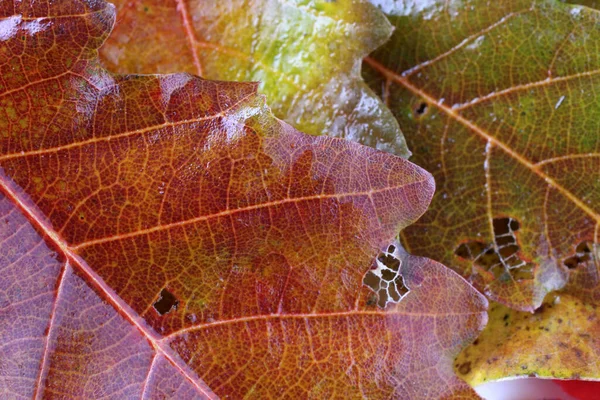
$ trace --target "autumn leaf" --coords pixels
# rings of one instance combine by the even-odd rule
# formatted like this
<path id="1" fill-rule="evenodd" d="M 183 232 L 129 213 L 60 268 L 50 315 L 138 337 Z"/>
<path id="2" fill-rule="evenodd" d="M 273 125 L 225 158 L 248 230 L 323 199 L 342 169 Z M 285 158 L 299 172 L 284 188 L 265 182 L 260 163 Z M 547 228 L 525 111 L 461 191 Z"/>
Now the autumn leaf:
<path id="1" fill-rule="evenodd" d="M 114 24 L 116 9 L 104 1 L 72 1 L 54 2 L 0 2 L 0 278 L 0 396 L 33 398 L 307 398 L 391 398 L 472 397 L 475 393 L 452 373 L 452 359 L 479 333 L 486 321 L 487 301 L 458 275 L 433 261 L 386 248 L 397 232 L 416 220 L 426 209 L 434 190 L 433 178 L 422 169 L 401 158 L 341 139 L 305 135 L 272 116 L 255 84 L 207 81 L 187 74 L 159 75 L 115 75 L 100 66 L 97 52 Z M 380 277 L 380 286 L 404 295 L 378 307 L 375 293 L 362 282 L 370 273 Z M 386 249 L 385 258 L 376 261 L 379 252 Z M 388 257 L 397 261 L 386 268 Z"/>
<path id="2" fill-rule="evenodd" d="M 600 341 L 598 337 L 600 330 L 600 316 L 597 310 L 597 304 L 586 303 L 571 294 L 560 294 L 547 299 L 535 314 L 515 311 L 499 304 L 493 304 L 490 308 L 490 323 L 473 344 L 461 352 L 454 363 L 458 375 L 474 386 L 490 381 L 515 377 L 532 377 L 566 379 L 599 379 Z"/>
<path id="3" fill-rule="evenodd" d="M 571 270 L 571 277 L 566 287 L 560 291 L 549 296 L 538 310 L 534 313 L 519 312 L 494 303 L 490 309 L 490 322 L 475 342 L 460 354 L 455 363 L 455 368 L 459 375 L 473 386 L 488 381 L 520 376 L 535 376 L 545 378 L 576 379 L 600 379 L 600 308 L 600 274 L 600 246 L 585 242 L 576 249 L 577 253 L 566 261 Z"/>
<path id="4" fill-rule="evenodd" d="M 273 0 L 233 1 L 211 0 L 116 0 L 118 15 L 115 29 L 100 52 L 102 60 L 109 70 L 122 73 L 161 73 L 188 72 L 209 79 L 236 81 L 259 81 L 261 92 L 268 96 L 273 113 L 304 132 L 347 138 L 406 157 L 410 154 L 395 118 L 363 81 L 360 75 L 361 59 L 386 41 L 391 33 L 391 27 L 382 13 L 365 0 L 347 0 L 332 2 L 325 0 L 299 0 L 289 1 Z"/>
<path id="5" fill-rule="evenodd" d="M 539 307 L 547 293 L 565 286 L 569 273 L 567 264 L 584 242 L 597 245 L 600 220 L 600 139 L 595 116 L 600 112 L 596 91 L 600 58 L 595 46 L 600 37 L 597 27 L 600 16 L 588 9 L 551 1 L 503 1 L 490 3 L 475 0 L 467 2 L 430 2 L 403 6 L 379 2 L 396 29 L 391 41 L 367 60 L 366 76 L 396 115 L 414 153 L 412 160 L 433 173 L 438 188 L 430 208 L 423 218 L 402 233 L 404 242 L 409 252 L 433 258 L 453 268 L 473 282 L 491 298 L 516 309 L 531 311 Z"/>

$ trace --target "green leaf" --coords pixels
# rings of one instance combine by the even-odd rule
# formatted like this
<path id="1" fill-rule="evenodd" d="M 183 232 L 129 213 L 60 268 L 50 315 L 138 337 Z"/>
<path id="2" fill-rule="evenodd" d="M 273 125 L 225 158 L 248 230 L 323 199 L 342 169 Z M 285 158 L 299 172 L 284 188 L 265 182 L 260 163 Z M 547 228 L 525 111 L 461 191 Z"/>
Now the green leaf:
<path id="1" fill-rule="evenodd" d="M 287 1 L 271 0 L 243 1 L 199 0 L 187 2 L 182 0 L 154 0 L 139 2 L 116 0 L 118 11 L 116 28 L 100 52 L 102 60 L 111 71 L 123 73 L 158 73 L 189 72 L 209 79 L 239 81 L 260 81 L 260 92 L 268 96 L 273 113 L 304 132 L 348 138 L 405 157 L 410 154 L 394 117 L 366 85 L 360 75 L 360 64 L 363 57 L 386 41 L 391 33 L 391 27 L 381 12 L 366 1 L 346 0 L 332 2 L 325 0 L 299 0 Z"/>
<path id="2" fill-rule="evenodd" d="M 410 252 L 430 257 L 450 266 L 474 283 L 491 298 L 516 309 L 531 311 L 539 307 L 547 293 L 565 286 L 569 273 L 567 263 L 583 242 L 597 246 L 600 221 L 600 141 L 598 119 L 600 112 L 600 55 L 598 51 L 600 14 L 588 8 L 551 1 L 506 1 L 492 2 L 473 0 L 402 3 L 379 2 L 396 29 L 391 41 L 367 60 L 366 77 L 394 112 L 415 154 L 413 160 L 433 173 L 438 187 L 431 207 L 421 220 L 403 233 L 404 242 Z"/>

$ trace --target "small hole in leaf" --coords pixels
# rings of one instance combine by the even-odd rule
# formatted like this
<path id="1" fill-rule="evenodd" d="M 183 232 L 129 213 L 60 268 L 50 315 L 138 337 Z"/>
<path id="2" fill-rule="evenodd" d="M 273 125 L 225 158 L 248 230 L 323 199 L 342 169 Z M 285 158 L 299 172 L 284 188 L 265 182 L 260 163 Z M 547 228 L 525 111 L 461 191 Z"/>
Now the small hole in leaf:
<path id="1" fill-rule="evenodd" d="M 385 308 L 386 305 L 388 301 L 388 294 L 387 290 L 380 290 L 378 293 L 379 298 L 378 305 L 381 308 Z"/>
<path id="2" fill-rule="evenodd" d="M 421 116 L 424 115 L 428 108 L 426 103 L 424 102 L 423 102 L 416 108 L 415 113 L 417 116 Z"/>
<path id="3" fill-rule="evenodd" d="M 378 260 L 386 266 L 386 267 L 395 272 L 397 272 L 399 268 L 400 264 L 400 260 L 399 260 L 393 256 L 388 254 L 384 254 L 386 255 L 379 255 Z"/>
<path id="4" fill-rule="evenodd" d="M 511 218 L 510 221 L 510 225 L 509 225 L 512 232 L 515 232 L 519 230 L 520 226 L 519 222 L 516 220 Z"/>
<path id="5" fill-rule="evenodd" d="M 517 245 L 508 245 L 510 246 L 506 246 L 499 249 L 499 253 L 501 257 L 505 259 L 508 258 L 514 254 L 518 252 L 519 248 Z"/>
<path id="6" fill-rule="evenodd" d="M 403 296 L 409 292 L 409 290 L 404 284 L 403 278 L 400 276 L 398 276 L 394 282 L 395 285 L 394 286 L 396 290 L 400 295 L 401 296 Z"/>
<path id="7" fill-rule="evenodd" d="M 515 238 L 511 235 L 506 235 L 508 236 L 497 237 L 496 240 L 496 245 L 501 247 L 502 246 L 516 244 L 516 242 Z"/>
<path id="8" fill-rule="evenodd" d="M 583 264 L 591 260 L 592 259 L 590 246 L 588 242 L 582 242 L 577 245 L 575 251 L 576 251 L 575 255 L 571 256 L 564 260 L 564 265 L 570 269 L 574 269 Z"/>
<path id="9" fill-rule="evenodd" d="M 588 242 L 582 242 L 578 244 L 576 248 L 576 253 L 591 253 L 591 250 L 589 245 Z"/>
<path id="10" fill-rule="evenodd" d="M 372 269 L 366 273 L 363 279 L 363 284 L 372 289 L 375 293 L 374 298 L 367 299 L 367 305 L 372 305 L 376 304 L 381 308 L 385 308 L 388 303 L 398 303 L 409 290 L 404 284 L 403 278 L 399 273 L 401 260 L 391 254 L 385 253 L 381 253 L 377 259 L 376 268 Z M 389 251 L 392 247 L 391 245 L 388 249 Z M 393 251 L 397 250 L 394 246 Z"/>
<path id="11" fill-rule="evenodd" d="M 159 298 L 153 305 L 155 309 L 160 315 L 164 315 L 172 310 L 176 310 L 179 303 L 175 296 L 166 289 L 162 289 Z"/>
<path id="12" fill-rule="evenodd" d="M 455 252 L 456 255 L 462 258 L 468 259 L 472 259 L 472 256 L 470 252 L 469 246 L 465 243 L 461 243 L 457 248 Z"/>
<path id="13" fill-rule="evenodd" d="M 368 272 L 363 279 L 363 284 L 364 284 L 372 289 L 376 292 L 379 290 L 380 278 L 372 272 Z"/>
<path id="14" fill-rule="evenodd" d="M 492 220 L 494 239 L 493 243 L 487 244 L 481 241 L 473 241 L 459 244 L 455 250 L 455 254 L 464 259 L 471 260 L 479 266 L 492 273 L 496 278 L 503 279 L 510 279 L 511 275 L 514 279 L 532 279 L 534 266 L 521 259 L 519 253 L 520 249 L 515 232 L 519 230 L 520 226 L 518 221 L 509 217 L 497 218 Z"/>
<path id="15" fill-rule="evenodd" d="M 493 228 L 495 236 L 498 236 L 508 234 L 510 231 L 510 219 L 508 218 L 497 218 L 493 220 Z"/>
<path id="16" fill-rule="evenodd" d="M 381 276 L 384 281 L 391 282 L 395 279 L 396 275 L 397 274 L 393 271 L 388 269 L 383 269 L 381 272 Z"/>
<path id="17" fill-rule="evenodd" d="M 579 264 L 579 257 L 575 256 L 574 256 L 566 259 L 565 258 L 564 264 L 567 268 L 572 269 L 576 269 Z"/>

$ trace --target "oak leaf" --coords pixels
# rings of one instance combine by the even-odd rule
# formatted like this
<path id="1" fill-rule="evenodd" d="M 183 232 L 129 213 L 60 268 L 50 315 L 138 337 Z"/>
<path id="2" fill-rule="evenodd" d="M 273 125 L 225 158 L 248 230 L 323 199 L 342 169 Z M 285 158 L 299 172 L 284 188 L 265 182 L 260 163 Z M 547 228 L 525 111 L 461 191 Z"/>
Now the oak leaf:
<path id="1" fill-rule="evenodd" d="M 489 3 L 475 0 L 467 3 L 458 1 L 396 4 L 384 1 L 375 1 L 388 15 L 396 29 L 391 41 L 366 60 L 365 76 L 396 115 L 414 153 L 413 161 L 433 173 L 438 188 L 428 212 L 402 235 L 406 248 L 412 253 L 433 258 L 453 268 L 471 281 L 492 299 L 519 310 L 532 311 L 539 307 L 548 292 L 562 288 L 569 278 L 568 263 L 583 241 L 597 247 L 600 222 L 600 143 L 595 116 L 600 112 L 596 97 L 600 56 L 594 47 L 600 38 L 596 25 L 600 16 L 592 10 L 552 1 L 505 1 Z"/>
<path id="2" fill-rule="evenodd" d="M 99 0 L 0 2 L 0 329 L 0 396 L 38 398 L 312 398 L 416 398 L 474 396 L 472 390 L 452 373 L 452 359 L 465 344 L 474 339 L 486 321 L 487 301 L 459 276 L 436 262 L 403 254 L 398 271 L 408 293 L 382 310 L 371 300 L 374 294 L 362 281 L 375 259 L 398 231 L 416 220 L 426 209 L 434 190 L 432 177 L 422 169 L 400 158 L 341 139 L 307 136 L 272 116 L 255 84 L 207 81 L 187 74 L 159 75 L 120 75 L 109 73 L 99 63 L 97 50 L 108 36 L 115 19 L 115 7 Z"/>
<path id="3" fill-rule="evenodd" d="M 598 11 L 551 1 L 449 2 L 403 9 L 378 1 L 397 29 L 389 45 L 368 60 L 368 76 L 400 120 L 416 162 L 433 172 L 439 189 L 430 209 L 418 223 L 404 231 L 402 235 L 410 251 L 440 260 L 473 281 L 492 298 L 505 304 L 491 303 L 489 323 L 478 339 L 461 353 L 455 363 L 457 373 L 473 386 L 484 382 L 518 376 L 598 379 L 600 349 L 598 320 L 600 255 L 600 138 L 596 124 L 599 110 L 596 95 L 600 62 L 596 46 L 600 39 L 597 28 L 600 18 Z"/>

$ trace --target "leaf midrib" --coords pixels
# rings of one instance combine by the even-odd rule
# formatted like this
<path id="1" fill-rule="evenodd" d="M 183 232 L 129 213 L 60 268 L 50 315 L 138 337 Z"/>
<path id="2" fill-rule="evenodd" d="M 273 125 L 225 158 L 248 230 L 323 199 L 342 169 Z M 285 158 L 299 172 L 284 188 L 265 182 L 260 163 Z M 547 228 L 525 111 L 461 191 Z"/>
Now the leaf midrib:
<path id="1" fill-rule="evenodd" d="M 4 176 L 0 175 L 0 189 L 7 197 L 26 217 L 30 223 L 44 234 L 48 240 L 54 244 L 66 258 L 59 278 L 61 285 L 70 264 L 77 267 L 86 276 L 86 282 L 96 288 L 104 295 L 104 299 L 110 304 L 133 325 L 138 329 L 145 339 L 149 341 L 155 351 L 155 357 L 159 353 L 175 367 L 183 377 L 189 381 L 201 395 L 208 399 L 215 398 L 214 395 L 203 381 L 192 373 L 191 368 L 183 363 L 172 349 L 159 340 L 157 336 L 141 317 L 139 316 L 101 279 L 69 246 L 35 211 L 30 208 L 10 186 Z M 48 349 L 47 342 L 50 338 L 50 330 L 47 330 L 43 361 L 45 361 Z M 57 291 L 53 311 L 58 301 L 59 291 Z M 54 315 L 53 313 L 48 326 L 52 326 Z M 152 372 L 150 369 L 146 381 Z M 36 387 L 37 394 L 42 394 Z M 38 379 L 42 378 L 42 371 Z"/>
<path id="2" fill-rule="evenodd" d="M 454 109 L 445 105 L 426 92 L 414 85 L 405 77 L 396 73 L 377 61 L 369 57 L 364 60 L 368 64 L 388 80 L 400 85 L 411 92 L 415 95 L 424 99 L 429 104 L 435 107 L 454 120 L 458 122 L 479 136 L 505 152 L 505 153 L 542 179 L 592 218 L 598 224 L 600 224 L 600 215 L 587 205 L 580 199 L 541 170 L 539 166 L 544 164 L 535 164 L 530 161 L 519 153 L 513 150 L 506 144 L 499 140 L 471 121 L 461 115 Z M 545 80 L 541 83 L 548 84 L 560 78 L 555 78 L 551 80 Z M 564 76 L 562 80 L 567 79 Z"/>
<path id="3" fill-rule="evenodd" d="M 394 316 L 440 318 L 452 318 L 460 316 L 469 316 L 485 314 L 487 310 L 483 309 L 478 311 L 464 312 L 443 312 L 437 313 L 417 312 L 377 309 L 379 310 L 355 310 L 337 312 L 286 314 L 280 313 L 255 315 L 244 317 L 235 318 L 196 325 L 191 327 L 181 329 L 170 334 L 161 339 L 161 341 L 170 342 L 176 338 L 186 333 L 228 325 L 258 321 L 298 319 L 340 318 L 359 316 L 373 316 L 385 318 L 389 318 Z"/>

